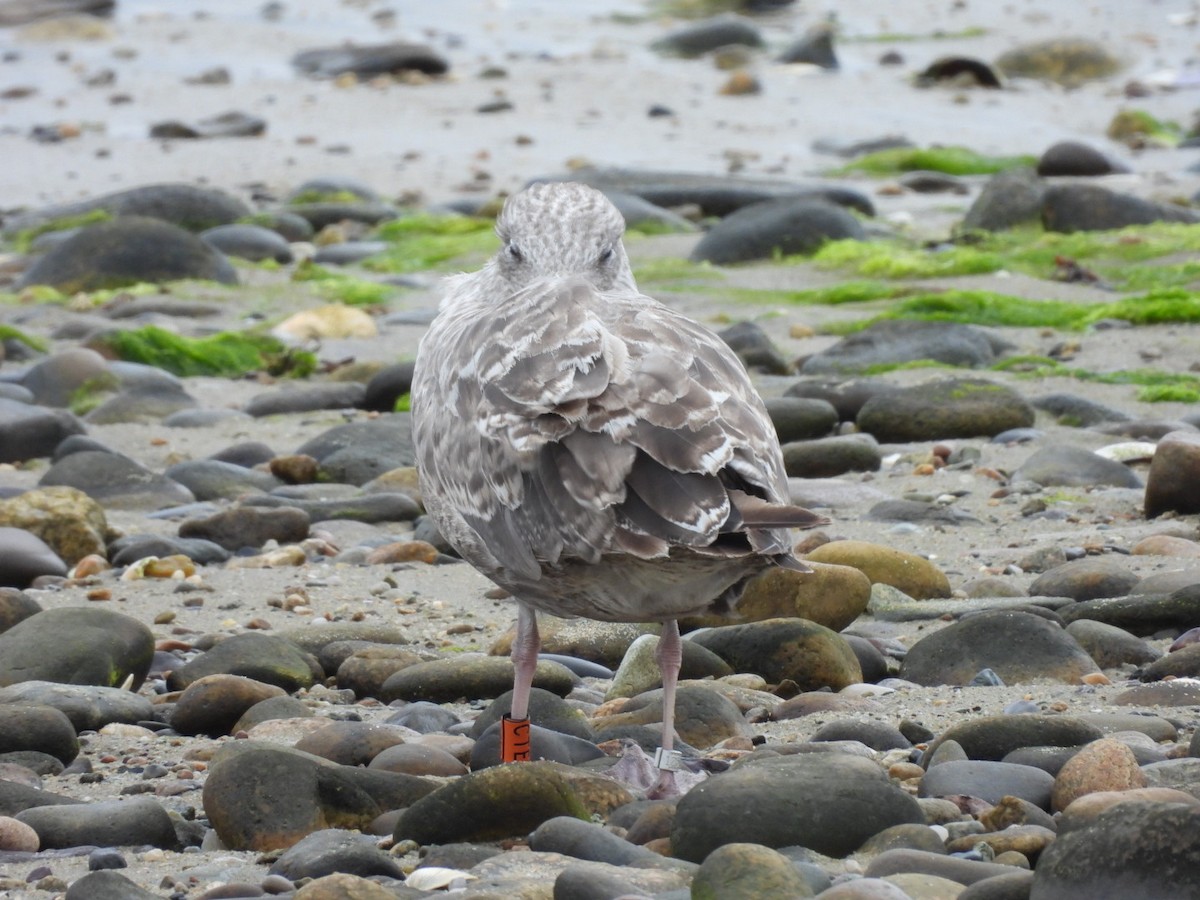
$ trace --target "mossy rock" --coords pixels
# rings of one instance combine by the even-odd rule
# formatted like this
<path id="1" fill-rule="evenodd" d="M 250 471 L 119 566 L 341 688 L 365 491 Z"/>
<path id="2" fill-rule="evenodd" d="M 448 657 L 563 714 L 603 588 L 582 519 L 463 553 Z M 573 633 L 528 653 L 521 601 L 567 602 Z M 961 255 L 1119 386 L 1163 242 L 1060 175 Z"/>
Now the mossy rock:
<path id="1" fill-rule="evenodd" d="M 44 541 L 69 565 L 73 565 L 87 555 L 94 554 L 105 556 L 108 527 L 104 511 L 100 504 L 75 487 L 53 486 L 28 491 L 6 500 L 0 500 L 0 525 L 22 528 L 36 535 Z"/>
<path id="2" fill-rule="evenodd" d="M 1022 396 L 1006 386 L 985 380 L 951 378 L 904 388 L 886 396 L 870 400 L 862 407 L 856 421 L 859 428 L 884 443 L 900 443 L 918 441 L 993 436 L 1009 429 L 1032 427 L 1036 412 Z"/>
<path id="3" fill-rule="evenodd" d="M 1076 87 L 1086 82 L 1111 77 L 1122 68 L 1120 61 L 1099 43 L 1085 38 L 1055 38 L 1018 47 L 1003 54 L 996 60 L 996 66 L 1008 77 L 1024 77 L 1051 81 L 1067 87 Z"/>
<path id="4" fill-rule="evenodd" d="M 18 282 L 18 289 L 33 285 L 48 285 L 68 294 L 126 287 L 141 283 L 160 283 L 185 279 L 209 280 L 229 284 L 237 283 L 237 274 L 227 259 L 199 238 L 176 225 L 145 217 L 126 217 L 85 228 L 58 244 L 34 263 Z"/>
<path id="5" fill-rule="evenodd" d="M 136 691 L 144 681 L 154 654 L 154 636 L 144 624 L 128 616 L 95 607 L 61 607 L 40 612 L 18 623 L 0 636 L 0 687 L 33 680 L 120 688 L 128 679 Z"/>

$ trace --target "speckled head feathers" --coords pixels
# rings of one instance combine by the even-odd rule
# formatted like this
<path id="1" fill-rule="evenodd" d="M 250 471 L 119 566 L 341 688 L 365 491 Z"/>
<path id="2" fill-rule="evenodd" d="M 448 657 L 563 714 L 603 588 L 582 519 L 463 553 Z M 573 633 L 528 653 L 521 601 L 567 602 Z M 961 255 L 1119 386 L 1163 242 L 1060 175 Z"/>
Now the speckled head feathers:
<path id="1" fill-rule="evenodd" d="M 544 276 L 586 273 L 600 265 L 615 269 L 624 265 L 624 254 L 619 242 L 625 226 L 620 212 L 601 192 L 580 183 L 555 182 L 534 185 L 508 198 L 497 220 L 496 230 L 504 244 L 499 259 L 502 265 L 525 267 L 527 275 Z"/>

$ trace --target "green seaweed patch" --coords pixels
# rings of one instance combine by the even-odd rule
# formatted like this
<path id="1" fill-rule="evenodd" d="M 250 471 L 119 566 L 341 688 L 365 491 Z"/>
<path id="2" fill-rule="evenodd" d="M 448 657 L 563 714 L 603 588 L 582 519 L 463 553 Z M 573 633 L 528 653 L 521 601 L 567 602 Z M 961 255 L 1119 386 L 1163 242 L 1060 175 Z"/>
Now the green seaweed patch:
<path id="1" fill-rule="evenodd" d="M 48 351 L 48 347 L 47 343 L 39 338 L 30 335 L 12 326 L 6 324 L 0 323 L 0 341 L 17 341 L 36 351 L 44 353 Z"/>
<path id="2" fill-rule="evenodd" d="M 879 363 L 868 366 L 862 370 L 862 374 L 869 376 L 880 375 L 898 371 L 933 369 L 949 369 L 958 368 L 947 363 L 930 359 L 919 359 L 893 363 Z"/>
<path id="3" fill-rule="evenodd" d="M 396 412 L 409 412 L 411 409 L 411 394 L 407 392 L 397 397 L 396 402 L 395 400 L 393 411 Z"/>
<path id="4" fill-rule="evenodd" d="M 353 306 L 381 306 L 398 292 L 397 286 L 364 279 L 342 272 L 332 270 L 314 263 L 310 260 L 305 260 L 296 267 L 292 274 L 293 281 L 313 283 L 317 292 L 325 299 Z"/>
<path id="5" fill-rule="evenodd" d="M 341 203 L 352 204 L 364 202 L 367 198 L 351 190 L 339 190 L 325 191 L 314 189 L 310 189 L 301 192 L 290 199 L 289 204 L 293 206 L 299 206 L 318 203 Z"/>
<path id="6" fill-rule="evenodd" d="M 1163 147 L 1176 147 L 1184 137 L 1184 129 L 1178 123 L 1161 120 L 1144 110 L 1134 109 L 1121 109 L 1115 114 L 1106 131 L 1108 137 L 1136 149 L 1152 145 Z"/>
<path id="7" fill-rule="evenodd" d="M 52 219 L 29 228 L 18 231 L 13 237 L 14 248 L 21 253 L 28 252 L 33 241 L 42 234 L 84 227 L 108 221 L 114 217 L 104 209 L 94 209 L 80 214 Z"/>
<path id="8" fill-rule="evenodd" d="M 794 290 L 731 287 L 720 289 L 721 296 L 740 301 L 764 304 L 814 305 L 834 306 L 893 299 L 913 294 L 919 290 L 914 286 L 876 281 L 850 281 L 818 288 Z"/>
<path id="9" fill-rule="evenodd" d="M 68 400 L 68 409 L 76 415 L 81 416 L 85 415 L 99 406 L 115 392 L 119 389 L 119 379 L 110 373 L 106 373 L 87 380 L 72 392 Z"/>
<path id="10" fill-rule="evenodd" d="M 146 326 L 138 329 L 109 332 L 95 339 L 111 355 L 119 359 L 154 366 L 181 377 L 200 376 L 239 377 L 255 371 L 267 371 L 277 375 L 305 376 L 315 371 L 316 359 L 314 354 L 289 347 L 273 336 L 252 332 L 223 332 L 200 338 L 188 338 L 155 326 Z"/>
<path id="11" fill-rule="evenodd" d="M 681 257 L 662 257 L 643 261 L 633 268 L 633 272 L 636 282 L 640 285 L 652 285 L 663 290 L 685 290 L 711 286 L 713 282 L 724 281 L 725 275 L 706 262 L 695 262 Z"/>
<path id="12" fill-rule="evenodd" d="M 866 241 L 844 240 L 827 243 L 810 259 L 821 268 L 846 270 L 867 279 L 904 279 L 983 274 L 1003 270 L 1018 272 L 1042 278 L 1054 278 L 1063 260 L 1088 263 L 1099 278 L 1127 291 L 1186 286 L 1200 278 L 1200 262 L 1192 259 L 1155 265 L 1139 265 L 1162 257 L 1200 253 L 1200 224 L 1157 223 L 1109 231 L 1063 234 L 1027 228 L 995 233 L 970 232 L 958 235 L 956 243 L 927 249 L 908 245 L 898 241 Z"/>
<path id="13" fill-rule="evenodd" d="M 885 241 L 874 242 L 845 239 L 826 243 L 810 260 L 822 269 L 848 269 L 868 279 L 904 279 L 986 274 L 1003 269 L 1005 261 L 1000 254 L 975 246 L 946 246 L 934 251 L 907 247 L 897 242 Z"/>
<path id="14" fill-rule="evenodd" d="M 995 363 L 989 368 L 993 371 L 1012 373 L 1021 377 L 1043 379 L 1049 377 L 1059 377 L 1104 384 L 1137 386 L 1139 390 L 1136 395 L 1139 401 L 1151 403 L 1158 402 L 1195 402 L 1200 399 L 1200 376 L 1187 373 L 1168 372 L 1152 369 L 1137 369 L 1108 372 L 1094 372 L 1090 370 L 1070 367 L 1052 358 L 1037 356 L 1014 356 Z"/>
<path id="15" fill-rule="evenodd" d="M 934 171 L 959 176 L 993 174 L 1015 168 L 1036 166 L 1037 158 L 1029 155 L 1007 156 L 993 156 L 982 154 L 962 146 L 945 146 L 943 147 L 917 148 L 904 147 L 890 148 L 866 154 L 851 161 L 832 173 L 843 175 L 858 172 L 881 177 L 892 176 L 911 171 Z"/>
<path id="16" fill-rule="evenodd" d="M 392 245 L 389 249 L 364 261 L 362 266 L 372 271 L 395 273 L 405 273 L 429 270 L 445 262 L 471 255 L 478 256 L 492 254 L 500 244 L 491 219 L 476 217 L 418 214 L 395 219 L 380 225 L 376 231 L 376 236 Z"/>

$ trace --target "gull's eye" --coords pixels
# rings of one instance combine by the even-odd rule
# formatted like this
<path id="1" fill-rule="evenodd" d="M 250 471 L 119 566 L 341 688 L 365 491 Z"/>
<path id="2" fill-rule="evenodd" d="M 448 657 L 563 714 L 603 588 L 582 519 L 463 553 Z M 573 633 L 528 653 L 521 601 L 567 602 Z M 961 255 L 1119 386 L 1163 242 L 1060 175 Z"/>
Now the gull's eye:
<path id="1" fill-rule="evenodd" d="M 598 263 L 601 265 L 607 265 L 614 257 L 614 251 L 612 247 L 607 247 L 601 251 L 598 257 Z"/>
<path id="2" fill-rule="evenodd" d="M 509 259 L 514 262 L 522 262 L 524 257 L 520 249 L 514 244 L 509 243 L 506 247 L 506 252 Z"/>

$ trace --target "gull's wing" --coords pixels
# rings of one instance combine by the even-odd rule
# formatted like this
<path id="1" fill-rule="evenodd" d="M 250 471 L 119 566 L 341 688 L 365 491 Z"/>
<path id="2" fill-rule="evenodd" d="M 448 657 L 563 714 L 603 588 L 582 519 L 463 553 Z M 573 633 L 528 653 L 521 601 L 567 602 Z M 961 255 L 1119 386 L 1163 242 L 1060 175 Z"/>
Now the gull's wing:
<path id="1" fill-rule="evenodd" d="M 432 501 L 439 517 L 454 520 L 447 537 L 468 545 L 463 554 L 486 570 L 502 569 L 535 578 L 543 565 L 570 558 L 596 562 L 603 553 L 623 552 L 646 558 L 666 556 L 674 546 L 712 554 L 788 553 L 787 527 L 807 527 L 824 521 L 809 512 L 786 506 L 786 479 L 774 429 L 741 363 L 723 341 L 699 325 L 645 296 L 600 294 L 590 283 L 581 279 L 537 284 L 499 305 L 493 314 L 473 321 L 435 321 L 423 344 L 413 391 L 414 430 L 427 505 Z"/>

